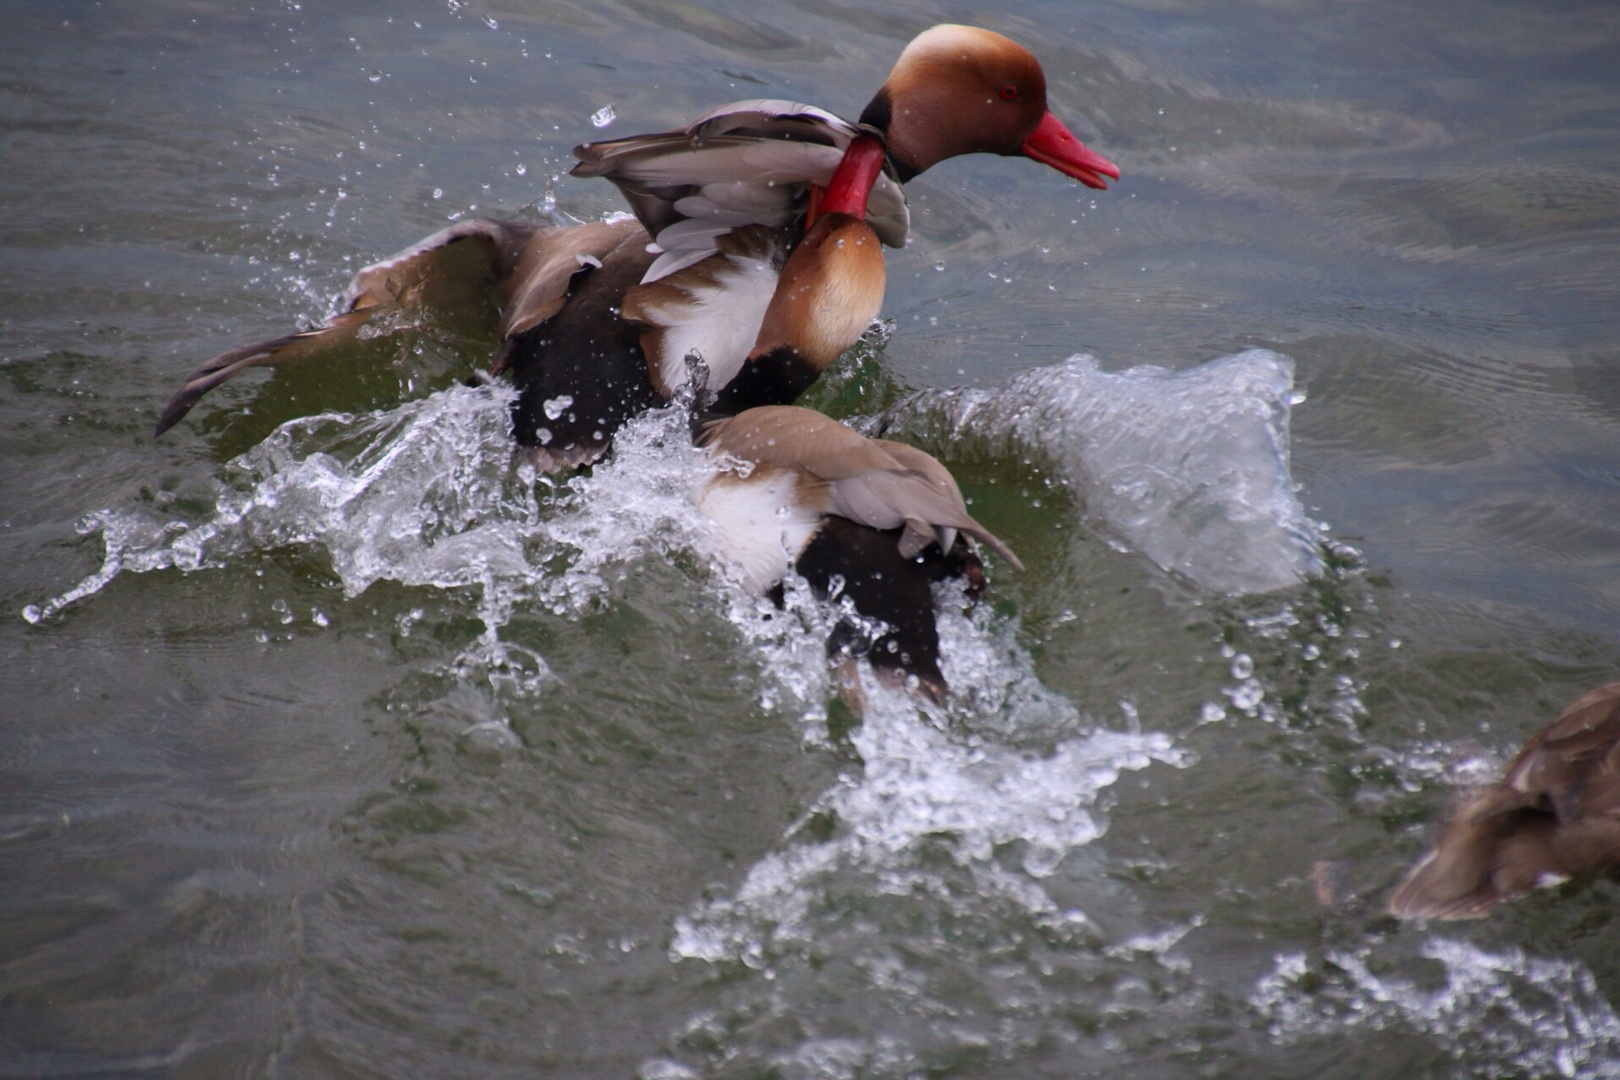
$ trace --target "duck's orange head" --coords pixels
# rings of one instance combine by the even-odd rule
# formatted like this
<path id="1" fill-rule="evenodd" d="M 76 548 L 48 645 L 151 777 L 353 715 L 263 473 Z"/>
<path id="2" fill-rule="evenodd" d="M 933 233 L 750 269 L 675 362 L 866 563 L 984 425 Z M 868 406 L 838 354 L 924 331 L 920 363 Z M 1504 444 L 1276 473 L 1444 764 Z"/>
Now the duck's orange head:
<path id="1" fill-rule="evenodd" d="M 1119 179 L 1119 169 L 1110 161 L 1084 146 L 1047 107 L 1045 74 L 1031 51 L 999 34 L 975 27 L 947 24 L 933 27 L 916 37 L 903 51 L 885 83 L 864 110 L 860 121 L 885 133 L 889 155 L 904 182 L 946 158 L 974 152 L 1027 157 L 1051 166 L 1093 188 L 1106 189 L 1106 178 Z"/>

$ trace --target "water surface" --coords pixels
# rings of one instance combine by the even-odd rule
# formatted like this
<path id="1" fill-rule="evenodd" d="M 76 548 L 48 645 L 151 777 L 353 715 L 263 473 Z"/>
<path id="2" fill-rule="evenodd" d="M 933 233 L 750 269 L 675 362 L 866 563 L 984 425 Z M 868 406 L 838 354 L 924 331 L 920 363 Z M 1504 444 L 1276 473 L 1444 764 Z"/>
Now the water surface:
<path id="1" fill-rule="evenodd" d="M 1612 882 L 1533 896 L 1479 925 L 1398 925 L 1380 906 L 1453 797 L 1582 691 L 1620 675 L 1620 14 L 1609 4 L 1060 2 L 989 6 L 539 0 L 233 5 L 11 1 L 0 16 L 0 438 L 8 467 L 0 491 L 0 665 L 0 1074 L 22 1076 L 1078 1077 L 1620 1076 L 1620 966 Z M 346 368 L 247 376 L 217 392 L 160 442 L 149 429 L 180 376 L 213 352 L 321 319 L 353 270 L 471 212 L 584 220 L 620 208 L 615 190 L 564 176 L 577 141 L 675 126 L 728 99 L 787 96 L 856 115 L 908 37 L 930 23 L 970 17 L 1032 45 L 1048 69 L 1053 107 L 1125 174 L 1106 194 L 1015 159 L 956 159 L 912 183 L 913 244 L 889 257 L 888 337 L 850 358 L 815 400 L 840 416 L 870 417 L 909 392 L 963 386 L 986 396 L 1085 351 L 1104 375 L 1150 364 L 1185 373 L 1250 347 L 1292 357 L 1292 391 L 1275 396 L 1319 574 L 1281 590 L 1240 595 L 1153 560 L 1166 533 L 1125 528 L 1059 459 L 972 437 L 934 445 L 1029 571 L 994 573 L 991 602 L 945 625 L 955 702 L 939 714 L 879 696 L 859 723 L 827 691 L 814 604 L 759 611 L 708 558 L 685 492 L 696 476 L 669 417 L 639 425 L 620 461 L 564 489 L 533 485 L 506 452 L 502 391 L 459 386 L 493 345 L 482 326 L 441 326 L 368 343 Z M 1206 401 L 1168 396 L 1161 416 L 1098 405 L 1114 435 L 1207 430 L 1237 390 L 1217 382 Z"/>

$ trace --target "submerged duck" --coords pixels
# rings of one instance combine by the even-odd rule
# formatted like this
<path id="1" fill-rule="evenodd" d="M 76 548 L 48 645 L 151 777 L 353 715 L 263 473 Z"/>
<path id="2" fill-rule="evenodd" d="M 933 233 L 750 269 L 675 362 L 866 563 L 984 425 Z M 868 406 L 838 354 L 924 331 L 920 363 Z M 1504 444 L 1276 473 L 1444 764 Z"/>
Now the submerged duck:
<path id="1" fill-rule="evenodd" d="M 155 431 L 161 436 L 209 390 L 246 368 L 307 359 L 351 340 L 379 314 L 414 312 L 481 299 L 497 308 L 501 343 L 493 371 L 509 371 L 520 393 L 513 406 L 514 436 L 541 469 L 569 468 L 598 459 L 627 419 L 668 401 L 687 379 L 688 357 L 702 359 L 719 412 L 791 402 L 855 341 L 881 305 L 881 292 L 844 295 L 850 316 L 807 348 L 788 351 L 761 334 L 767 310 L 796 287 L 784 269 L 803 244 L 839 242 L 816 230 L 822 218 L 863 205 L 875 238 L 894 247 L 904 243 L 909 221 L 900 184 L 948 157 L 975 152 L 1028 156 L 1098 189 L 1120 171 L 1079 142 L 1047 108 L 1044 72 L 1029 50 L 991 31 L 947 24 L 925 31 L 909 44 L 856 125 L 816 108 L 783 101 L 744 102 L 714 111 L 685 130 L 582 145 L 575 174 L 611 179 L 625 193 L 636 218 L 559 227 L 487 218 L 467 219 L 357 273 L 342 298 L 343 311 L 325 326 L 222 353 L 194 369 L 164 409 Z"/>
<path id="2" fill-rule="evenodd" d="M 865 656 L 882 683 L 905 687 L 939 704 L 945 696 L 932 583 L 952 577 L 966 578 L 969 599 L 976 599 L 984 584 L 983 565 L 974 541 L 984 543 L 1018 570 L 1023 566 L 1009 548 L 968 513 L 959 488 L 948 470 L 930 454 L 905 444 L 862 436 L 838 421 L 797 406 L 764 406 L 708 423 L 699 440 L 723 466 L 699 499 L 699 509 L 720 526 L 724 553 L 739 566 L 748 589 L 781 600 L 781 582 L 791 571 L 805 578 L 818 598 L 850 605 L 828 642 L 829 657 L 840 670 L 846 695 L 859 685 L 848 671 L 857 657 Z"/>
<path id="3" fill-rule="evenodd" d="M 1442 830 L 1436 844 L 1411 871 L 1389 901 L 1389 911 L 1398 917 L 1477 918 L 1490 914 L 1497 904 L 1533 888 L 1620 863 L 1620 685 L 1619 681 L 1590 692 L 1570 705 L 1556 720 L 1530 739 L 1508 766 L 1502 779 L 1466 797 Z"/>

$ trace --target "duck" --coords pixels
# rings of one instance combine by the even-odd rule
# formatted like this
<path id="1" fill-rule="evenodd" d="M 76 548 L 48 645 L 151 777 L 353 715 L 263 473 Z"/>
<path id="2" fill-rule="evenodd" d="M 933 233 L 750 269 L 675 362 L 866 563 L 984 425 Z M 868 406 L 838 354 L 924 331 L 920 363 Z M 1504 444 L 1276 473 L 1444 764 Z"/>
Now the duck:
<path id="1" fill-rule="evenodd" d="M 985 587 L 984 563 L 977 545 L 983 543 L 1018 571 L 1024 567 L 1009 547 L 969 514 L 956 479 L 938 459 L 908 444 L 863 435 L 841 422 L 797 405 L 756 406 L 735 415 L 707 420 L 697 440 L 718 468 L 698 498 L 698 509 L 719 527 L 721 556 L 738 568 L 745 589 L 783 604 L 785 580 L 791 573 L 803 578 L 817 599 L 845 606 L 827 642 L 828 659 L 837 674 L 840 692 L 858 714 L 863 705 L 855 662 L 865 657 L 879 682 L 943 705 L 949 688 L 941 669 L 934 583 L 962 578 L 969 603 L 977 600 Z"/>
<path id="2" fill-rule="evenodd" d="M 886 269 L 877 229 L 863 217 L 876 161 L 856 152 L 845 155 L 820 200 L 819 214 L 782 268 L 742 374 L 720 373 L 718 393 L 710 389 L 713 373 L 697 354 L 689 354 L 685 387 L 670 390 L 689 406 L 695 440 L 715 469 L 697 501 L 698 510 L 718 526 L 721 557 L 738 568 L 745 589 L 784 605 L 786 577 L 799 574 L 817 598 L 844 607 L 826 644 L 841 696 L 858 715 L 865 707 L 856 661 L 865 657 L 881 684 L 905 688 L 940 705 L 946 697 L 932 584 L 950 578 L 965 578 L 969 602 L 976 601 L 986 583 L 976 543 L 983 543 L 1021 570 L 1013 551 L 969 515 L 959 487 L 946 467 L 925 452 L 906 444 L 864 435 L 813 410 L 784 404 L 739 405 L 738 388 L 771 376 L 772 367 L 813 367 L 828 364 L 871 319 L 884 289 Z"/>
<path id="3" fill-rule="evenodd" d="M 224 352 L 195 367 L 162 410 L 154 435 L 168 431 L 210 390 L 248 368 L 314 360 L 369 332 L 474 298 L 495 308 L 499 343 L 490 374 L 509 375 L 518 393 L 511 406 L 513 435 L 538 470 L 552 472 L 588 465 L 609 451 L 615 431 L 633 416 L 668 403 L 687 381 L 692 359 L 703 362 L 718 411 L 790 403 L 857 339 L 880 308 L 881 293 L 850 299 L 850 318 L 809 350 L 786 350 L 762 336 L 766 313 L 781 293 L 799 288 L 785 270 L 800 245 L 827 242 L 817 225 L 864 202 L 866 227 L 884 246 L 904 245 L 910 222 L 901 185 L 948 157 L 980 152 L 1030 158 L 1099 190 L 1120 177 L 1118 167 L 1080 142 L 1048 108 L 1044 71 L 1030 50 L 993 31 L 941 24 L 912 39 L 855 124 L 812 106 L 776 100 L 743 101 L 712 111 L 683 130 L 582 144 L 574 175 L 606 178 L 622 190 L 633 214 L 570 226 L 480 217 L 463 220 L 356 273 L 327 324 Z"/>
<path id="4" fill-rule="evenodd" d="M 1591 691 L 1570 704 L 1557 719 L 1531 737 L 1508 765 L 1501 779 L 1464 797 L 1442 829 L 1433 848 L 1422 857 L 1391 896 L 1387 910 L 1399 918 L 1472 919 L 1487 916 L 1501 903 L 1540 885 L 1551 884 L 1620 864 L 1620 681 Z"/>

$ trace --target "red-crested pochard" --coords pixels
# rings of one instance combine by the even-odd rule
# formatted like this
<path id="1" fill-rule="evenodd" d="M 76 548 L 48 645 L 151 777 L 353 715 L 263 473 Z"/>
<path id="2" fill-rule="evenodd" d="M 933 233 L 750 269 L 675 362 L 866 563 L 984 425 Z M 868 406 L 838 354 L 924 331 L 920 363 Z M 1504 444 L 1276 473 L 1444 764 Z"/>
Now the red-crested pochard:
<path id="1" fill-rule="evenodd" d="M 867 203 L 872 232 L 885 244 L 903 244 L 909 221 L 899 184 L 949 156 L 978 152 L 1028 156 L 1098 189 L 1119 170 L 1083 145 L 1047 110 L 1044 72 L 1029 50 L 990 30 L 946 25 L 927 30 L 910 43 L 856 125 L 809 106 L 779 101 L 743 102 L 711 113 L 686 130 L 580 146 L 576 175 L 608 177 L 624 191 L 638 219 L 558 227 L 484 218 L 468 219 L 356 274 L 343 298 L 343 312 L 324 327 L 228 351 L 196 367 L 167 405 L 156 426 L 158 435 L 180 420 L 202 395 L 243 369 L 308 358 L 351 339 L 378 314 L 408 313 L 483 296 L 499 311 L 497 372 L 509 370 L 520 393 L 513 407 L 515 437 L 542 469 L 566 468 L 599 458 L 627 418 L 667 401 L 695 353 L 707 367 L 718 410 L 793 401 L 866 327 L 854 316 L 810 351 L 786 357 L 759 334 L 792 253 L 830 207 Z M 862 296 L 850 310 L 875 312 L 881 297 Z"/>
<path id="2" fill-rule="evenodd" d="M 1464 798 L 1443 828 L 1433 849 L 1414 867 L 1389 901 L 1389 911 L 1396 916 L 1461 919 L 1485 917 L 1501 902 L 1542 884 L 1549 884 L 1620 863 L 1620 682 L 1587 693 L 1528 741 L 1507 768 L 1502 779 Z"/>
<path id="3" fill-rule="evenodd" d="M 865 655 L 882 682 L 904 686 L 938 703 L 946 694 L 931 584 L 949 577 L 965 577 L 973 600 L 983 588 L 983 567 L 974 540 L 984 543 L 1017 569 L 1023 568 L 1009 548 L 970 516 L 954 478 L 938 460 L 910 445 L 863 436 L 836 420 L 798 406 L 763 406 L 706 425 L 699 440 L 723 466 L 699 499 L 699 509 L 719 525 L 725 554 L 740 567 L 746 587 L 757 593 L 771 593 L 791 571 L 804 577 L 819 598 L 850 603 L 854 617 L 842 618 L 828 642 L 829 657 L 839 666 Z"/>

